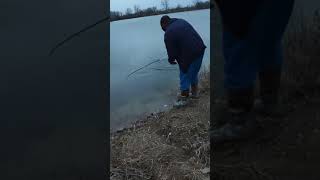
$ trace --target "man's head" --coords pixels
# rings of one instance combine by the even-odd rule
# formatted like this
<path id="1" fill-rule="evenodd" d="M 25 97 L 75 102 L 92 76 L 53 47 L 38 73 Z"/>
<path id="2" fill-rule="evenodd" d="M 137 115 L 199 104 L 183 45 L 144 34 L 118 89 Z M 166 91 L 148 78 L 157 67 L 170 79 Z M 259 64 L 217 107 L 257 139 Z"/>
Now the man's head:
<path id="1" fill-rule="evenodd" d="M 161 17 L 160 24 L 163 31 L 165 31 L 169 24 L 171 19 L 168 15 L 165 15 Z"/>

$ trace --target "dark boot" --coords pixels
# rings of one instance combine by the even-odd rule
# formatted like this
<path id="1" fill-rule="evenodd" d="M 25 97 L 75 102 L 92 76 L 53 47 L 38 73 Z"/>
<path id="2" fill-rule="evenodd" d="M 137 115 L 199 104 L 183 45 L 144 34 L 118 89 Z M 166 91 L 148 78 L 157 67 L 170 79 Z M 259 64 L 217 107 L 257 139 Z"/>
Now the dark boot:
<path id="1" fill-rule="evenodd" d="M 189 97 L 189 90 L 183 90 L 185 91 L 181 91 L 180 96 L 180 97 L 185 98 Z"/>
<path id="2" fill-rule="evenodd" d="M 209 133 L 210 137 L 210 140 L 212 144 L 218 144 L 231 141 L 244 140 L 251 137 L 255 132 L 256 134 L 257 125 L 255 121 L 255 118 L 251 112 L 251 114 L 247 113 L 245 114 L 230 114 L 230 119 L 234 119 L 242 121 L 241 123 L 234 121 L 227 123 L 219 128 L 211 130 Z"/>
<path id="3" fill-rule="evenodd" d="M 213 105 L 213 125 L 220 126 L 225 124 L 229 122 L 230 117 L 227 117 L 231 114 L 236 114 L 244 112 L 250 112 L 252 108 L 253 104 L 253 88 L 247 88 L 249 89 L 232 90 L 228 90 L 227 98 L 227 102 L 219 101 L 221 102 L 215 103 Z"/>
<path id="4" fill-rule="evenodd" d="M 286 111 L 279 101 L 279 93 L 281 77 L 281 71 L 280 69 L 278 70 L 272 70 L 261 72 L 259 73 L 260 93 L 260 97 L 261 99 L 256 101 L 255 104 L 255 109 L 259 114 L 263 116 L 278 117 L 282 117 L 284 116 Z"/>
<path id="5" fill-rule="evenodd" d="M 194 98 L 198 98 L 199 97 L 198 94 L 198 85 L 194 84 L 195 85 L 191 85 L 191 97 Z"/>
<path id="6" fill-rule="evenodd" d="M 177 100 L 174 104 L 175 107 L 182 107 L 186 105 L 187 105 L 189 94 L 189 90 L 183 90 L 185 91 L 181 91 L 180 95 Z"/>
<path id="7" fill-rule="evenodd" d="M 237 140 L 246 138 L 253 134 L 254 130 L 255 130 L 256 124 L 254 115 L 251 110 L 253 106 L 253 88 L 247 88 L 249 89 L 229 90 L 228 95 L 228 101 L 226 105 L 215 105 L 213 111 L 213 116 L 211 117 L 213 121 L 210 133 L 210 138 L 212 141 L 212 143 L 220 143 L 226 141 Z"/>

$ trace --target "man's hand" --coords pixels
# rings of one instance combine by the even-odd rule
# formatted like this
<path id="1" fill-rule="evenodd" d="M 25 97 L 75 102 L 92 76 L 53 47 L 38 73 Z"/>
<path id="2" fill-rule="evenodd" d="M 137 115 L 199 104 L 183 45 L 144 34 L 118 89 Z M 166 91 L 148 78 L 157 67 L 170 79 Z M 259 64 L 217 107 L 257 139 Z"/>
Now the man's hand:
<path id="1" fill-rule="evenodd" d="M 168 62 L 172 65 L 174 65 L 178 63 L 175 61 L 172 61 Z"/>

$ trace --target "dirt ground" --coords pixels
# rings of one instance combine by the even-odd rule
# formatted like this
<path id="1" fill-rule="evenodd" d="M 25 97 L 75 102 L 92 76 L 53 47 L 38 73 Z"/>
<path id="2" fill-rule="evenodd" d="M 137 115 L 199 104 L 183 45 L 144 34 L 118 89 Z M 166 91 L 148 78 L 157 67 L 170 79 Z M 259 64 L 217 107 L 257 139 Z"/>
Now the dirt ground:
<path id="1" fill-rule="evenodd" d="M 244 179 L 248 180 L 253 179 L 280 180 L 300 180 L 302 179 L 315 180 L 320 178 L 319 164 L 320 160 L 320 107 L 320 97 L 307 100 L 305 99 L 290 105 L 292 105 L 291 110 L 285 118 L 281 119 L 260 119 L 261 126 L 258 134 L 253 138 L 246 141 L 234 143 L 228 143 L 216 146 L 212 145 L 214 154 L 213 156 L 212 179 Z"/>

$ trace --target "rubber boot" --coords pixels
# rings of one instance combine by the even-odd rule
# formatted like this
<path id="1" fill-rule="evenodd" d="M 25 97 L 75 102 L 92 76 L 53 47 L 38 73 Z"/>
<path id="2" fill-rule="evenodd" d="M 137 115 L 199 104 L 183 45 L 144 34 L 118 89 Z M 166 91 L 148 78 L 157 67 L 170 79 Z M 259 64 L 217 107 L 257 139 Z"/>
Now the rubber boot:
<path id="1" fill-rule="evenodd" d="M 279 93 L 281 78 L 281 70 L 270 70 L 268 71 L 261 72 L 259 73 L 260 93 L 260 99 L 258 99 L 255 103 L 255 109 L 259 114 L 263 116 L 278 117 L 282 117 L 284 116 L 286 111 L 284 109 L 282 105 L 280 105 L 279 98 Z"/>
<path id="2" fill-rule="evenodd" d="M 214 107 L 212 119 L 214 122 L 211 128 L 210 135 L 211 143 L 221 143 L 227 141 L 238 140 L 247 138 L 251 136 L 254 132 L 256 125 L 254 113 L 252 113 L 253 101 L 254 100 L 253 95 L 253 88 L 246 88 L 248 89 L 228 90 L 228 101 L 225 106 L 221 106 L 217 105 Z"/>

